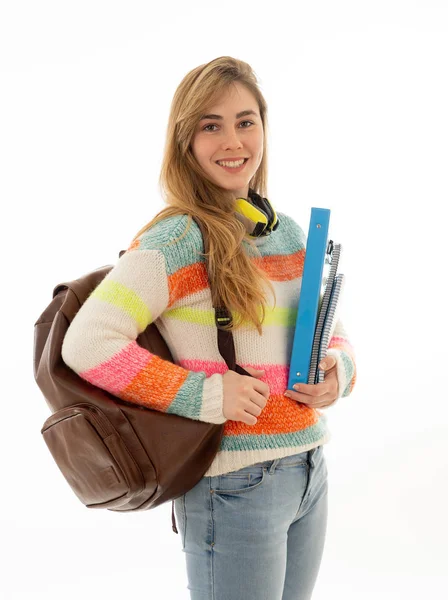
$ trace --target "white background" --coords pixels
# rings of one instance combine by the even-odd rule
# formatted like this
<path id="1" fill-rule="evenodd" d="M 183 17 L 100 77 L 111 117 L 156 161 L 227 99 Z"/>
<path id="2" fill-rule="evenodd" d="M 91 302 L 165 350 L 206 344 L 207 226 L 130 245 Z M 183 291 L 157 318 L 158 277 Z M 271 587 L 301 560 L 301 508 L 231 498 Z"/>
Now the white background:
<path id="1" fill-rule="evenodd" d="M 391 600 L 447 597 L 447 535 L 448 412 L 446 332 L 446 223 L 448 144 L 448 7 L 442 0 L 407 0 L 215 3 L 60 1 L 23 2 L 8 0 L 0 7 L 0 169 L 2 273 L 2 429 L 0 453 L 2 461 L 0 595 L 6 599 L 55 599 L 190 598 L 180 537 L 171 531 L 171 503 L 143 513 L 127 514 L 89 510 L 80 503 L 59 471 L 39 432 L 50 412 L 33 376 L 33 324 L 51 301 L 53 287 L 106 264 L 114 264 L 137 231 L 163 207 L 158 180 L 169 108 L 175 89 L 188 71 L 219 56 L 228 55 L 247 61 L 256 72 L 269 107 L 269 198 L 277 210 L 292 215 L 307 233 L 311 207 L 331 208 L 330 237 L 344 247 L 339 270 L 347 276 L 341 316 L 357 356 L 358 381 L 352 394 L 327 411 L 332 440 L 324 448 L 329 472 L 329 516 L 326 545 L 312 600 Z"/>

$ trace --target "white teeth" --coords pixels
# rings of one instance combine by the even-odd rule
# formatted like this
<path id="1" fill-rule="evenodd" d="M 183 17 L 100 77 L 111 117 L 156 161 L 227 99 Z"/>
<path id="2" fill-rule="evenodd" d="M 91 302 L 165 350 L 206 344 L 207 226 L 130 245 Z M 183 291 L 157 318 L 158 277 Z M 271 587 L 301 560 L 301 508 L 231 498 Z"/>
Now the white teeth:
<path id="1" fill-rule="evenodd" d="M 240 166 L 244 163 L 245 159 L 240 160 L 242 161 L 231 162 L 227 161 L 217 161 L 220 165 L 229 167 L 233 167 L 235 168 Z"/>

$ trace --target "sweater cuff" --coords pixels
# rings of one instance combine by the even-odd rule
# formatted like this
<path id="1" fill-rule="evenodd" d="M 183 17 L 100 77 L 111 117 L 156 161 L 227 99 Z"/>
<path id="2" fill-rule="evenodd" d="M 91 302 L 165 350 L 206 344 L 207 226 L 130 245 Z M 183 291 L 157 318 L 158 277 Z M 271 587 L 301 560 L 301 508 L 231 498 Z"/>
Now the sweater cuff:
<path id="1" fill-rule="evenodd" d="M 334 348 L 330 348 L 326 351 L 328 356 L 334 356 L 336 360 L 337 375 L 339 387 L 338 388 L 338 394 L 337 398 L 345 397 L 349 396 L 353 388 L 355 381 L 355 366 L 351 357 L 347 353 L 342 350 Z"/>
<path id="2" fill-rule="evenodd" d="M 216 373 L 204 380 L 203 388 L 202 405 L 200 420 L 211 423 L 221 424 L 227 421 L 223 414 L 223 399 L 224 395 L 223 390 L 223 375 Z"/>

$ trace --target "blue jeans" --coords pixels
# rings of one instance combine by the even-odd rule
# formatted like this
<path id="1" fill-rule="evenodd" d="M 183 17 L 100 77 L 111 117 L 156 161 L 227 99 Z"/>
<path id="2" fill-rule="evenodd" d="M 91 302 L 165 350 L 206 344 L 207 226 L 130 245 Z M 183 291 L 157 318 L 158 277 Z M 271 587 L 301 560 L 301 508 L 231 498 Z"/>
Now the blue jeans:
<path id="1" fill-rule="evenodd" d="M 203 478 L 188 492 L 175 500 L 175 512 L 183 551 L 186 555 L 188 586 L 191 600 L 309 600 L 312 596 L 323 553 L 327 522 L 327 469 L 322 445 L 307 451 L 287 457 L 264 461 L 224 475 Z"/>

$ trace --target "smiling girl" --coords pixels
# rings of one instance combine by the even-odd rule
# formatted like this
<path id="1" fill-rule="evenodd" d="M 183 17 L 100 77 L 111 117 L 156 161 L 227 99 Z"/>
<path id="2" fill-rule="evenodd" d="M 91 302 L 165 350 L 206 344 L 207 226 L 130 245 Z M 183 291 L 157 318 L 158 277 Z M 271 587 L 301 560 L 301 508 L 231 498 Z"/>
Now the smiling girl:
<path id="1" fill-rule="evenodd" d="M 323 447 L 331 438 L 324 409 L 350 394 L 357 379 L 354 354 L 342 323 L 338 321 L 328 349 L 325 382 L 314 385 L 301 385 L 299 391 L 286 390 L 306 246 L 305 233 L 292 217 L 276 211 L 267 198 L 267 106 L 250 65 L 240 60 L 224 55 L 187 73 L 175 92 L 170 111 L 160 180 L 167 206 L 138 232 L 126 252 L 81 308 L 67 331 L 62 350 L 64 361 L 83 378 L 127 401 L 192 419 L 225 425 L 221 445 L 205 474 L 193 488 L 174 501 L 192 600 L 310 600 L 323 553 L 327 521 L 327 470 Z M 237 362 L 249 375 L 230 370 L 219 351 L 213 299 L 218 291 L 232 318 L 221 327 L 232 332 Z M 163 360 L 137 344 L 136 337 L 155 320 L 177 363 Z M 206 264 L 201 230 L 191 216 L 201 220 L 208 233 L 210 253 Z"/>

